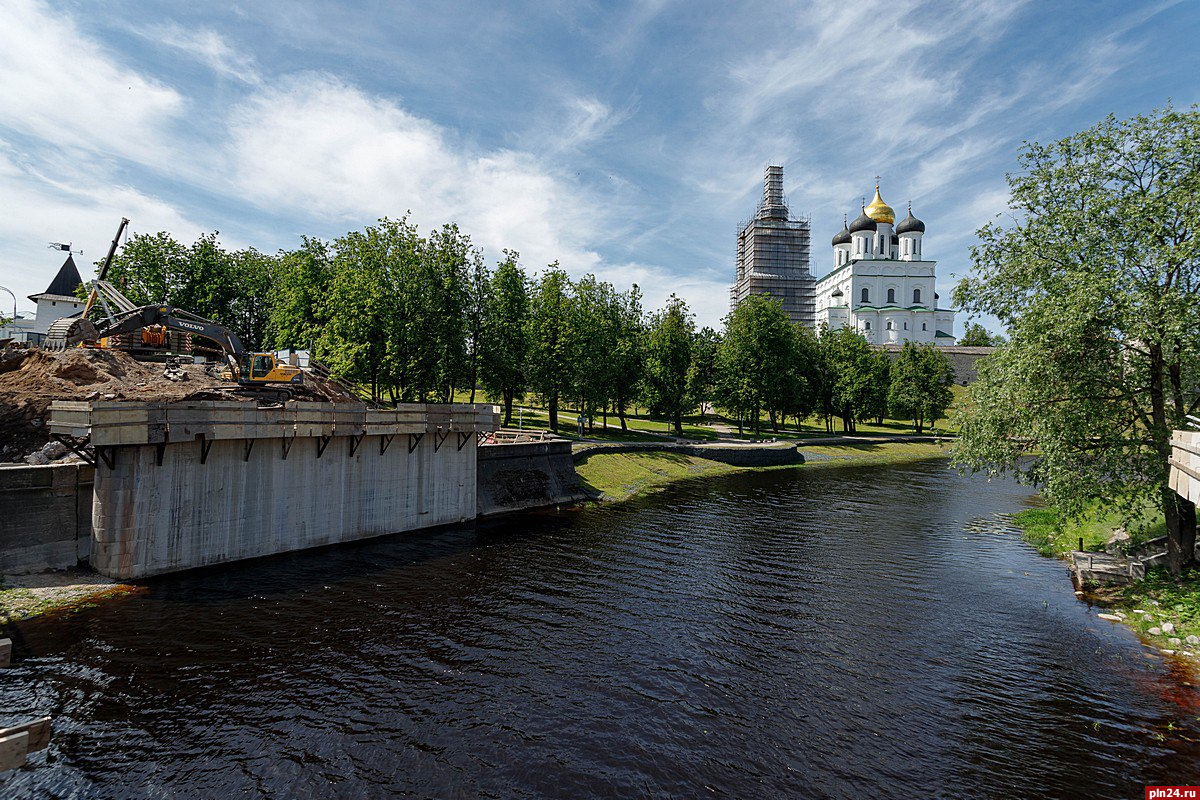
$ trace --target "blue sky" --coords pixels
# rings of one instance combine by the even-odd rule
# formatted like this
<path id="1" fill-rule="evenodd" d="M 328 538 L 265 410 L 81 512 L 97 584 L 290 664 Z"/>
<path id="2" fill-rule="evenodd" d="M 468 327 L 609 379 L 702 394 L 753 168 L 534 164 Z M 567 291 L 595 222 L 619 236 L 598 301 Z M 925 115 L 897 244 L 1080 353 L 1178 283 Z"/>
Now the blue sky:
<path id="1" fill-rule="evenodd" d="M 204 2 L 191 3 L 0 1 L 0 283 L 22 297 L 45 288 L 62 259 L 46 242 L 73 241 L 87 264 L 103 256 L 121 215 L 139 232 L 169 231 L 184 242 L 215 229 L 227 247 L 292 248 L 305 235 L 329 238 L 408 211 L 423 230 L 454 220 L 495 263 L 502 248 L 516 248 L 531 272 L 556 259 L 575 276 L 591 271 L 621 287 L 637 281 L 654 307 L 673 291 L 688 301 L 701 324 L 718 325 L 727 308 L 738 222 L 753 213 L 766 163 L 782 163 L 792 211 L 812 217 L 816 276 L 831 268 L 830 239 L 880 174 L 884 198 L 900 211 L 908 199 L 927 226 L 925 254 L 937 260 L 942 298 L 969 267 L 974 230 L 1006 209 L 1005 177 L 1023 140 L 1055 140 L 1113 113 L 1121 116 L 1200 100 L 1200 2 L 851 2 L 429 3 Z"/>

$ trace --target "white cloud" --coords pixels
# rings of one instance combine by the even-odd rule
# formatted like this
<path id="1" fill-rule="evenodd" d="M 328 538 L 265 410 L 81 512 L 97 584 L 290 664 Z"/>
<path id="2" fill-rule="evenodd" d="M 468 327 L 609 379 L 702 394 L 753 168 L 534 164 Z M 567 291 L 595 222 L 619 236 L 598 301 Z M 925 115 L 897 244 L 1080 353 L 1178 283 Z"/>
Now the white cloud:
<path id="1" fill-rule="evenodd" d="M 0 126 L 57 146 L 117 155 L 138 163 L 163 163 L 170 160 L 166 138 L 168 128 L 185 112 L 185 100 L 173 89 L 118 65 L 98 44 L 81 34 L 72 19 L 33 0 L 8 0 L 0 30 L 0 82 L 5 100 L 0 104 Z"/>
<path id="2" fill-rule="evenodd" d="M 132 230 L 142 232 L 169 231 L 182 241 L 191 241 L 204 230 L 167 202 L 126 185 L 116 185 L 104 180 L 96 181 L 77 174 L 63 180 L 36 170 L 0 144 L 0 183 L 4 188 L 5 213 L 0 216 L 0 242 L 5 243 L 0 258 L 0 284 L 10 288 L 20 299 L 19 308 L 32 310 L 33 304 L 25 299 L 27 295 L 44 290 L 65 258 L 63 252 L 46 249 L 49 241 L 71 242 L 85 254 L 75 259 L 84 278 L 91 277 L 91 265 L 106 253 L 121 216 L 129 217 L 133 221 Z"/>
<path id="3" fill-rule="evenodd" d="M 231 113 L 228 174 L 235 176 L 237 193 L 262 207 L 314 216 L 327 215 L 358 225 L 384 215 L 396 217 L 408 210 L 423 228 L 454 221 L 495 259 L 504 247 L 520 250 L 523 262 L 534 268 L 556 259 L 573 274 L 594 270 L 601 257 L 588 245 L 600 221 L 577 191 L 527 153 L 505 150 L 478 152 L 456 140 L 449 131 L 410 113 L 390 100 L 371 96 L 328 75 L 299 75 L 256 93 Z"/>
<path id="4" fill-rule="evenodd" d="M 227 43 L 219 33 L 209 28 L 189 29 L 174 22 L 149 26 L 135 31 L 140 36 L 156 43 L 179 51 L 207 66 L 216 73 L 253 85 L 261 84 L 262 80 L 254 58 L 238 51 Z"/>

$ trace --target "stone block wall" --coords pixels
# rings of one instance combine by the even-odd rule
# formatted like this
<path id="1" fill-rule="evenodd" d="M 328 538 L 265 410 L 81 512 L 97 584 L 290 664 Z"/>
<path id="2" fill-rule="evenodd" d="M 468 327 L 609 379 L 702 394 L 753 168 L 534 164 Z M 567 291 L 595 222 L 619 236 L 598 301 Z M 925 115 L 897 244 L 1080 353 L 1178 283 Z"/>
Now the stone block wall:
<path id="1" fill-rule="evenodd" d="M 93 468 L 85 464 L 70 463 L 39 466 L 17 466 L 0 468 L 0 574 L 19 574 L 71 568 L 89 557 Z"/>
<path id="2" fill-rule="evenodd" d="M 512 444 L 489 445 L 478 448 L 477 508 L 480 516 L 524 509 L 546 507 L 575 502 L 589 497 L 574 470 L 571 442 L 566 440 Z"/>

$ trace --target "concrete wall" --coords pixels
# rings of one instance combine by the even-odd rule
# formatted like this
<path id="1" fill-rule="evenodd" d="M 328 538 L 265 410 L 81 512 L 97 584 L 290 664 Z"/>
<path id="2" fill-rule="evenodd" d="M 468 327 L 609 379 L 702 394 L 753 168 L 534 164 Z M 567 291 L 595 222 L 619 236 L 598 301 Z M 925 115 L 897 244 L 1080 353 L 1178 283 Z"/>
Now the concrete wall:
<path id="1" fill-rule="evenodd" d="M 113 469 L 101 463 L 96 470 L 91 564 L 98 572 L 122 580 L 472 519 L 476 516 L 476 443 L 473 434 L 459 450 L 457 436 L 452 433 L 435 453 L 435 435 L 425 435 L 410 454 L 408 434 L 397 435 L 381 456 L 381 436 L 365 436 L 353 456 L 349 456 L 353 437 L 335 436 L 318 459 L 318 438 L 296 438 L 285 460 L 282 439 L 257 439 L 246 457 L 247 439 L 213 440 L 206 462 L 200 464 L 201 442 L 164 444 L 160 467 L 156 445 L 117 448 Z"/>
<path id="2" fill-rule="evenodd" d="M 571 441 L 549 441 L 530 443 L 489 445 L 478 448 L 477 508 L 481 516 L 523 509 L 546 507 L 578 501 L 589 497 L 574 471 Z"/>
<path id="3" fill-rule="evenodd" d="M 87 559 L 90 540 L 93 468 L 85 464 L 53 464 L 42 466 L 17 466 L 0 468 L 0 574 L 20 574 L 75 567 L 79 561 Z"/>
<path id="4" fill-rule="evenodd" d="M 726 445 L 718 444 L 685 445 L 670 443 L 648 443 L 599 444 L 574 453 L 574 464 L 584 463 L 591 455 L 602 453 L 621 453 L 647 451 L 671 451 L 741 467 L 783 466 L 804 463 L 804 458 L 797 448 L 798 442 L 782 442 L 771 445 Z"/>

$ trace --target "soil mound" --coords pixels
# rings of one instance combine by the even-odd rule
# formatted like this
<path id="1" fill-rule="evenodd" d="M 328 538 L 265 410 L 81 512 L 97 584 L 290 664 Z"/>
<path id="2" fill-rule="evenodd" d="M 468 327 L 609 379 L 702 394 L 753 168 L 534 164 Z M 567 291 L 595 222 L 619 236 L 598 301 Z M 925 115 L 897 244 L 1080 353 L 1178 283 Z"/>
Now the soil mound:
<path id="1" fill-rule="evenodd" d="M 172 402 L 186 400 L 239 400 L 256 399 L 264 405 L 280 402 L 280 392 L 245 390 L 208 372 L 203 365 L 184 364 L 182 380 L 171 380 L 164 376 L 164 365 L 160 362 L 141 362 L 123 351 L 81 348 L 52 352 L 10 344 L 0 348 L 0 462 L 26 462 L 26 456 L 42 450 L 50 439 L 45 417 L 50 403 L 56 400 L 134 400 L 148 402 Z M 306 372 L 302 386 L 287 386 L 293 399 L 332 402 L 355 402 L 346 390 L 331 381 Z"/>

